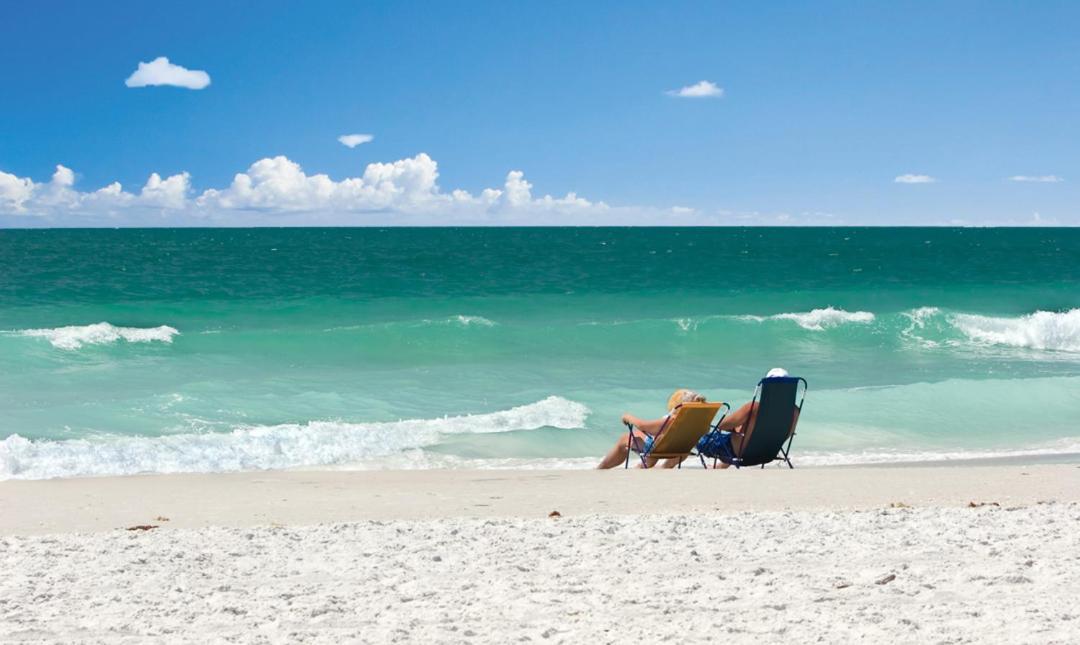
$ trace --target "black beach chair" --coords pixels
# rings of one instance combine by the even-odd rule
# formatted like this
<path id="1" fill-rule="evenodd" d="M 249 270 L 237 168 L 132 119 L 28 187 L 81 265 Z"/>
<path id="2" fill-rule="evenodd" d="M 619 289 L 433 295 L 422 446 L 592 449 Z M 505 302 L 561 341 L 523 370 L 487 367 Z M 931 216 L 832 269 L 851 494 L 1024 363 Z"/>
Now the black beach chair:
<path id="1" fill-rule="evenodd" d="M 794 436 L 798 416 L 801 411 L 807 388 L 807 381 L 801 377 L 781 377 L 765 378 L 758 382 L 753 398 L 750 417 L 744 428 L 744 438 L 737 455 L 730 441 L 720 440 L 720 431 L 715 426 L 701 443 L 705 450 L 698 449 L 704 467 L 706 457 L 713 458 L 715 467 L 717 460 L 740 468 L 746 466 L 761 466 L 777 460 L 793 468 L 789 453 Z"/>

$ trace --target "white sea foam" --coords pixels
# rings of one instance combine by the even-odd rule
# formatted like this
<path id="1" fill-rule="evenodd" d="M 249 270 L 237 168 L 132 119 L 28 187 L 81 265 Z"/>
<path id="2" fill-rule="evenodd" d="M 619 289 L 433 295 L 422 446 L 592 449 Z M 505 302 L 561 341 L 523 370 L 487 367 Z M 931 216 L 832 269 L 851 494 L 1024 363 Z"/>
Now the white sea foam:
<path id="1" fill-rule="evenodd" d="M 802 328 L 813 331 L 820 331 L 850 323 L 861 324 L 867 324 L 875 321 L 875 316 L 872 312 L 861 311 L 851 312 L 830 306 L 822 309 L 814 309 L 808 312 L 782 313 L 769 316 L 755 316 L 751 315 L 739 316 L 739 319 L 757 322 L 763 322 L 769 320 L 789 320 L 794 322 Z"/>
<path id="2" fill-rule="evenodd" d="M 802 452 L 797 449 L 792 454 L 792 460 L 797 467 L 824 467 L 870 465 L 929 464 L 1018 459 L 1028 462 L 1054 458 L 1077 458 L 1080 454 L 1080 437 L 1059 440 L 1029 448 L 1017 449 L 950 450 L 930 451 L 879 450 L 873 451 Z M 387 458 L 366 460 L 333 467 L 342 470 L 387 470 L 452 469 L 493 470 L 581 470 L 595 468 L 600 457 L 544 458 L 505 457 L 501 458 L 469 458 L 420 450 L 410 450 Z M 683 468 L 700 468 L 701 464 L 696 458 L 683 463 Z"/>
<path id="3" fill-rule="evenodd" d="M 331 327 L 322 330 L 326 332 L 384 329 L 398 327 L 406 327 L 421 328 L 443 326 L 476 327 L 495 327 L 499 323 L 481 316 L 460 314 L 441 319 L 425 319 L 406 321 L 395 321 Z"/>
<path id="4" fill-rule="evenodd" d="M 940 314 L 940 309 L 936 307 L 925 306 L 900 313 L 909 320 L 910 324 L 904 329 L 900 331 L 900 336 L 913 341 L 927 348 L 934 348 L 940 346 L 937 341 L 924 338 L 921 334 L 927 327 L 929 321 Z"/>
<path id="5" fill-rule="evenodd" d="M 493 413 L 391 422 L 355 423 L 340 421 L 314 421 L 303 424 L 240 427 L 228 433 L 179 434 L 154 437 L 125 437 L 48 441 L 31 441 L 14 434 L 0 442 L 0 479 L 31 479 L 147 473 L 220 472 L 332 465 L 392 456 L 438 442 L 441 434 L 492 433 L 537 429 L 542 427 L 577 428 L 584 425 L 589 409 L 580 403 L 553 396 L 537 402 Z"/>
<path id="6" fill-rule="evenodd" d="M 976 449 L 928 451 L 887 451 L 883 450 L 856 452 L 809 452 L 802 454 L 792 453 L 792 459 L 797 465 L 816 466 L 893 464 L 911 464 L 945 462 L 1043 458 L 1080 455 L 1080 437 L 1071 437 L 1057 440 L 1028 448 L 1006 449 Z"/>
<path id="7" fill-rule="evenodd" d="M 692 318 L 681 318 L 673 320 L 682 332 L 686 332 L 696 330 L 698 325 L 698 321 Z"/>
<path id="8" fill-rule="evenodd" d="M 474 326 L 491 327 L 496 325 L 497 323 L 481 316 L 463 315 L 457 315 L 450 318 L 448 321 L 454 323 L 464 326 Z"/>
<path id="9" fill-rule="evenodd" d="M 926 324 L 930 318 L 940 313 L 939 307 L 927 306 L 910 310 L 901 313 L 911 321 L 912 327 L 920 329 L 925 328 Z"/>
<path id="10" fill-rule="evenodd" d="M 950 323 L 973 341 L 979 343 L 1044 350 L 1071 352 L 1080 352 L 1080 308 L 1064 312 L 1038 311 L 1032 314 L 1018 317 L 995 317 L 967 314 L 955 314 L 950 317 Z"/>
<path id="11" fill-rule="evenodd" d="M 19 333 L 24 336 L 45 338 L 56 348 L 67 350 L 77 350 L 86 345 L 112 344 L 121 341 L 136 343 L 155 342 L 171 343 L 178 330 L 172 327 L 164 325 L 150 328 L 118 327 L 106 322 L 87 325 L 23 330 Z"/>

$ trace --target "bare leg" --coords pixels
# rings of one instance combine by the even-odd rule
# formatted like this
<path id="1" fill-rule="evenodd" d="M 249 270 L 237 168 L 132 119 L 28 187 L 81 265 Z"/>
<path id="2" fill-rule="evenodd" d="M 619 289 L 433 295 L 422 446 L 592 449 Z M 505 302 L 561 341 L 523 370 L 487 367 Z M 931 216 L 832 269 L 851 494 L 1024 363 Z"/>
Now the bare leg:
<path id="1" fill-rule="evenodd" d="M 618 439 L 613 447 L 605 456 L 597 467 L 597 469 L 609 469 L 625 463 L 627 456 L 628 448 L 626 435 L 624 434 Z M 643 445 L 645 434 L 639 431 L 634 431 L 639 445 Z"/>
<path id="2" fill-rule="evenodd" d="M 669 458 L 664 461 L 661 467 L 664 469 L 671 469 L 676 467 L 686 459 L 686 457 L 681 457 L 679 458 Z"/>
<path id="3" fill-rule="evenodd" d="M 718 426 L 720 430 L 732 432 L 731 439 L 732 451 L 737 455 L 741 454 L 742 442 L 744 437 L 743 433 L 752 414 L 756 409 L 757 403 L 746 403 L 725 418 Z M 725 469 L 731 465 L 723 462 L 714 463 L 714 468 L 719 469 Z"/>
<path id="4" fill-rule="evenodd" d="M 732 434 L 730 435 L 731 447 L 732 452 L 736 455 L 742 455 L 742 445 L 745 438 L 745 434 L 741 434 L 743 431 L 744 425 L 738 425 L 731 430 Z M 719 469 L 726 469 L 731 465 L 722 461 L 714 463 L 714 468 Z M 751 404 L 747 404 L 745 408 Z"/>

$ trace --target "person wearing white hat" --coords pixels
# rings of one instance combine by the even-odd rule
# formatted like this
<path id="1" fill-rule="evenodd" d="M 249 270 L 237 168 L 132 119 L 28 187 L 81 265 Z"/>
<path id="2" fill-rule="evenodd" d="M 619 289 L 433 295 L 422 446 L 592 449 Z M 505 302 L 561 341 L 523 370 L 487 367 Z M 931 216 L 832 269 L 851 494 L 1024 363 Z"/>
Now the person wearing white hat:
<path id="1" fill-rule="evenodd" d="M 758 405 L 756 402 L 748 402 L 725 417 L 717 427 L 730 441 L 730 448 L 735 455 L 741 455 L 743 443 L 753 430 L 752 417 Z M 784 378 L 789 377 L 789 373 L 784 368 L 774 367 L 767 372 L 765 378 Z M 797 421 L 799 413 L 797 409 L 791 426 L 794 428 Z M 720 468 L 727 468 L 729 464 L 723 463 L 716 466 Z"/>

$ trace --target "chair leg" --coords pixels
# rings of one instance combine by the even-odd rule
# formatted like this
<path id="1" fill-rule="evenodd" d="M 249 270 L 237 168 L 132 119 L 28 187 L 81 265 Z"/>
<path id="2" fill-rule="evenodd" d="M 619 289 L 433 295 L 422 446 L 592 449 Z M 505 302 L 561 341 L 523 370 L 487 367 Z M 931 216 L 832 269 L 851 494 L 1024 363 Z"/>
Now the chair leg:
<path id="1" fill-rule="evenodd" d="M 793 469 L 794 467 L 790 459 L 789 454 L 787 450 L 781 449 L 781 453 L 783 457 L 783 461 L 788 465 L 789 469 Z M 790 441 L 789 444 L 790 447 Z"/>

